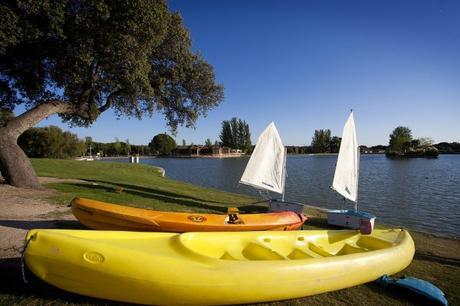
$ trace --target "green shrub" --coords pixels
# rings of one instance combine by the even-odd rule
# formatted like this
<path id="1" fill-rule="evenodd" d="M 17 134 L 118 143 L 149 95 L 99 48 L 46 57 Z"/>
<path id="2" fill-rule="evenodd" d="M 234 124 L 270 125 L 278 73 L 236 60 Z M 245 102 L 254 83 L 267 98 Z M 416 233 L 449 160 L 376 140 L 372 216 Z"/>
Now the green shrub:
<path id="1" fill-rule="evenodd" d="M 79 139 L 76 134 L 62 131 L 59 127 L 53 126 L 38 128 L 32 128 L 23 133 L 19 138 L 18 141 L 19 146 L 24 150 L 28 157 L 35 158 L 52 158 L 63 159 L 70 158 L 82 155 L 86 152 L 86 146 L 84 141 Z"/>

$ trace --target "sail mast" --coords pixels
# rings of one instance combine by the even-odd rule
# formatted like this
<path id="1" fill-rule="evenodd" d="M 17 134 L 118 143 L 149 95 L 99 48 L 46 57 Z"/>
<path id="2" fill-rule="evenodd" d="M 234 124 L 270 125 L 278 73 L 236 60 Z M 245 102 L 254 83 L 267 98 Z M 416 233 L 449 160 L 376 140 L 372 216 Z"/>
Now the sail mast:
<path id="1" fill-rule="evenodd" d="M 283 167 L 282 182 L 283 189 L 282 196 L 282 202 L 284 202 L 285 198 L 285 181 L 287 174 L 286 163 L 287 153 L 287 149 L 285 146 Z"/>

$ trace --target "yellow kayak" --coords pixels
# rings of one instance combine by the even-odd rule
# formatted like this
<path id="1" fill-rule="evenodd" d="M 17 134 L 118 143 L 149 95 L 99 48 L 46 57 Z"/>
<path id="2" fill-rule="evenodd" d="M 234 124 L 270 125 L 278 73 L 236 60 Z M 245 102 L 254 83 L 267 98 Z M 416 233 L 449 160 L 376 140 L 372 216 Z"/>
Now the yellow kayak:
<path id="1" fill-rule="evenodd" d="M 44 281 L 67 291 L 98 298 L 142 304 L 197 305 L 237 304 L 281 300 L 302 297 L 345 288 L 373 281 L 384 275 L 397 273 L 409 265 L 414 255 L 414 242 L 407 231 L 398 229 L 385 230 L 374 230 L 372 235 L 361 235 L 359 231 L 343 230 L 248 232 L 210 232 L 175 234 L 171 233 L 90 231 L 78 230 L 31 230 L 26 237 L 30 240 L 25 255 L 26 264 L 33 273 Z"/>

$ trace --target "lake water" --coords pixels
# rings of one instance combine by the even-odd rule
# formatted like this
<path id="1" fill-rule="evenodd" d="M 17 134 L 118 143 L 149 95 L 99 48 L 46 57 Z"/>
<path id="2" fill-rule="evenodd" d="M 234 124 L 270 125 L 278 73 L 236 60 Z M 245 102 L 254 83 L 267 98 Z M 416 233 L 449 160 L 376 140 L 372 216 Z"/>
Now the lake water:
<path id="1" fill-rule="evenodd" d="M 360 165 L 359 198 L 359 209 L 375 214 L 379 220 L 385 223 L 453 237 L 459 237 L 460 223 L 460 155 L 442 155 L 435 159 L 416 158 L 400 160 L 387 158 L 383 155 L 362 155 Z M 336 162 L 337 155 L 288 155 L 287 162 L 286 200 L 294 201 L 330 209 L 342 208 L 343 199 L 330 189 Z M 162 167 L 166 170 L 166 177 L 199 185 L 242 194 L 257 195 L 253 188 L 237 184 L 247 163 L 248 157 L 227 159 L 159 158 L 141 159 L 141 163 Z M 350 203 L 345 207 L 352 208 Z"/>

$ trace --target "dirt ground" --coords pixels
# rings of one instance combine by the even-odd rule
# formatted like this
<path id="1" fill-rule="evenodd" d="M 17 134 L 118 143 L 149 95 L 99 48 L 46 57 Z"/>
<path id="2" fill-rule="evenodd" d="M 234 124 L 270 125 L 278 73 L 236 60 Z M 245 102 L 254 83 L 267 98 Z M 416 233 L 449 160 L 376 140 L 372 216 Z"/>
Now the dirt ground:
<path id="1" fill-rule="evenodd" d="M 77 222 L 68 207 L 60 205 L 58 206 L 45 200 L 56 191 L 47 189 L 43 190 L 36 190 L 12 187 L 12 186 L 0 183 L 0 259 L 18 257 L 22 248 L 24 237 L 29 229 L 38 228 L 54 228 L 63 223 L 69 222 Z M 39 178 L 42 184 L 65 181 L 61 179 L 49 178 Z"/>

